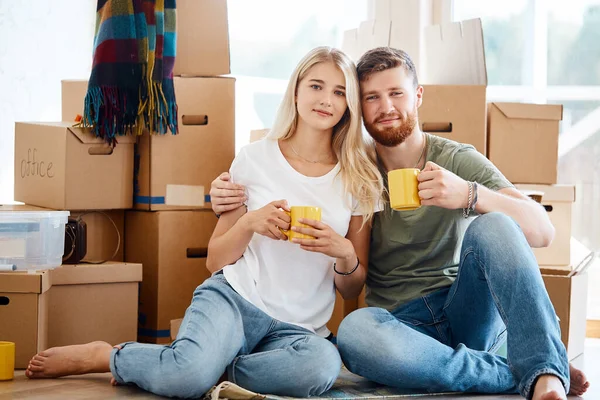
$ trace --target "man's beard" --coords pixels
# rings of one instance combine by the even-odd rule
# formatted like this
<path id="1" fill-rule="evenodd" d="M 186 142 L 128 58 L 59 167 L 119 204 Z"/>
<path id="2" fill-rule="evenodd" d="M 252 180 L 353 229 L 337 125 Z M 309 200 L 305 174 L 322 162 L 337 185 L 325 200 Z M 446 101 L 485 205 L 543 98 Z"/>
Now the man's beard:
<path id="1" fill-rule="evenodd" d="M 412 112 L 408 113 L 406 119 L 400 119 L 400 125 L 396 127 L 392 127 L 378 128 L 376 124 L 377 122 L 390 116 L 390 114 L 382 114 L 376 118 L 373 123 L 364 122 L 366 130 L 377 143 L 387 147 L 393 147 L 402 143 L 410 136 L 413 131 L 417 121 L 417 113 L 416 109 Z M 396 116 L 399 114 L 391 114 Z"/>

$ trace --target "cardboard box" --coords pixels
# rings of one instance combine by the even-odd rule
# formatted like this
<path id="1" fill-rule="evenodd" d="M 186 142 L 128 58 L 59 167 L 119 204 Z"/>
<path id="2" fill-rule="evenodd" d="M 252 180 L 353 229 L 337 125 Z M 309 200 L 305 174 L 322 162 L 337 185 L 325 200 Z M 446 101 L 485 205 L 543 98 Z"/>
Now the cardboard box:
<path id="1" fill-rule="evenodd" d="M 51 286 L 50 275 L 48 271 L 44 271 L 35 273 L 19 272 L 0 273 L 0 340 L 14 342 L 16 351 L 15 368 L 20 369 L 27 368 L 30 360 L 37 353 L 47 348 L 48 291 Z"/>
<path id="2" fill-rule="evenodd" d="M 171 320 L 170 323 L 170 332 L 171 340 L 175 340 L 178 334 L 181 325 L 183 321 L 183 317 L 179 319 Z"/>
<path id="3" fill-rule="evenodd" d="M 559 121 L 562 120 L 563 109 L 562 105 L 550 105 L 511 103 L 490 103 L 488 110 L 488 157 L 512 183 L 553 184 L 557 183 L 557 176 Z"/>
<path id="4" fill-rule="evenodd" d="M 86 129 L 71 127 L 72 123 L 32 123 L 16 122 L 15 130 L 15 200 L 33 205 L 60 210 L 77 209 L 124 209 L 132 207 L 133 157 L 133 145 L 135 138 L 131 136 L 120 136 L 118 145 L 113 149 Z"/>
<path id="5" fill-rule="evenodd" d="M 378 0 L 375 4 L 374 19 L 362 22 L 357 29 L 348 30 L 344 32 L 342 48 L 352 59 L 357 60 L 368 50 L 382 46 L 388 46 L 406 51 L 411 57 L 417 69 L 418 75 L 422 76 L 424 72 L 423 68 L 425 53 L 423 37 L 423 31 L 425 27 L 431 25 L 433 16 L 432 0 L 405 0 L 401 1 L 387 0 Z"/>
<path id="6" fill-rule="evenodd" d="M 224 171 L 228 171 L 235 155 L 234 88 L 235 80 L 231 78 L 182 78 L 176 77 L 174 82 L 178 105 L 179 135 L 152 135 L 144 134 L 137 145 L 136 160 L 134 208 L 143 210 L 210 209 L 209 199 L 210 183 Z"/>
<path id="7" fill-rule="evenodd" d="M 540 265 L 543 280 L 550 298 L 554 307 L 556 314 L 560 320 L 561 339 L 567 350 L 569 361 L 583 353 L 586 333 L 587 298 L 588 284 L 588 277 L 587 273 L 579 273 L 569 276 L 572 271 Z"/>
<path id="8" fill-rule="evenodd" d="M 207 76 L 225 75 L 230 73 L 229 37 L 228 32 L 227 2 L 222 0 L 177 0 L 177 45 L 174 69 L 174 75 Z"/>
<path id="9" fill-rule="evenodd" d="M 440 136 L 462 143 L 472 144 L 481 154 L 486 154 L 486 98 L 487 76 L 481 19 L 470 20 L 440 25 L 433 25 L 425 28 L 425 43 L 427 50 L 426 57 L 424 85 L 423 103 L 419 109 L 419 122 L 422 130 Z"/>
<path id="10" fill-rule="evenodd" d="M 88 84 L 88 80 L 61 80 L 61 109 L 62 121 L 75 121 L 77 115 L 83 116 L 84 110 L 84 102 L 87 91 Z"/>
<path id="11" fill-rule="evenodd" d="M 541 203 L 548 213 L 549 218 L 555 229 L 555 236 L 550 246 L 543 248 L 534 248 L 533 251 L 539 264 L 543 265 L 566 266 L 571 264 L 571 250 L 570 245 L 571 237 L 572 215 L 573 204 L 576 198 L 574 185 L 531 185 L 519 184 L 515 187 L 521 191 L 534 191 L 542 193 L 542 198 Z"/>
<path id="12" fill-rule="evenodd" d="M 144 265 L 143 282 L 141 286 L 138 333 L 138 339 L 145 342 L 158 343 L 170 343 L 170 321 L 183 316 L 191 301 L 194 289 L 212 274 L 206 269 L 206 260 L 208 243 L 218 219 L 212 211 L 204 210 L 202 211 L 168 211 L 152 212 L 130 211 L 126 212 L 126 237 L 125 257 L 128 262 L 140 262 Z"/>
<path id="13" fill-rule="evenodd" d="M 336 291 L 336 299 L 334 309 L 332 316 L 327 324 L 327 328 L 336 336 L 340 324 L 343 319 L 350 313 L 358 308 L 358 299 L 353 299 L 347 300 L 343 299 L 340 293 Z"/>
<path id="14" fill-rule="evenodd" d="M 81 217 L 86 224 L 87 236 L 87 251 L 83 261 L 124 261 L 124 246 L 125 233 L 124 226 L 125 214 L 124 210 L 107 210 L 105 211 L 71 211 L 71 218 L 77 218 Z M 115 250 L 118 250 L 114 257 Z"/>
<path id="15" fill-rule="evenodd" d="M 142 279 L 142 265 L 114 262 L 108 262 L 100 265 L 81 264 L 77 265 L 65 265 L 50 271 L 52 286 L 47 293 L 48 297 L 48 347 L 78 344 L 99 340 L 114 344 L 137 340 L 138 299 L 139 283 Z"/>

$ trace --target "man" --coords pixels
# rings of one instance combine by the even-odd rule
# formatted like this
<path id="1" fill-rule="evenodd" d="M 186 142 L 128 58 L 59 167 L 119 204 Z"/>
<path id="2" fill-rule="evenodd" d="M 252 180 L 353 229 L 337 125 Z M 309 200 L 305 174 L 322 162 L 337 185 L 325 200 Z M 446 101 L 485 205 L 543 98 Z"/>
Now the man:
<path id="1" fill-rule="evenodd" d="M 497 393 L 520 393 L 527 398 L 550 400 L 565 399 L 570 386 L 573 394 L 582 394 L 589 385 L 583 373 L 569 365 L 555 313 L 547 294 L 531 247 L 547 247 L 554 235 L 554 230 L 543 208 L 517 191 L 493 164 L 472 147 L 421 132 L 418 122 L 418 108 L 422 103 L 423 87 L 419 85 L 413 62 L 405 52 L 389 48 L 377 48 L 363 55 L 357 65 L 365 127 L 374 140 L 383 175 L 388 171 L 401 168 L 419 168 L 419 196 L 423 207 L 413 211 L 390 211 L 389 205 L 374 218 L 366 284 L 368 308 L 358 309 L 343 320 L 338 332 L 339 350 L 348 369 L 373 381 L 392 386 L 431 391 L 451 391 Z M 221 212 L 241 206 L 243 193 L 223 175 L 212 183 L 211 195 L 215 212 Z M 506 336 L 508 344 L 508 358 L 494 354 Z"/>

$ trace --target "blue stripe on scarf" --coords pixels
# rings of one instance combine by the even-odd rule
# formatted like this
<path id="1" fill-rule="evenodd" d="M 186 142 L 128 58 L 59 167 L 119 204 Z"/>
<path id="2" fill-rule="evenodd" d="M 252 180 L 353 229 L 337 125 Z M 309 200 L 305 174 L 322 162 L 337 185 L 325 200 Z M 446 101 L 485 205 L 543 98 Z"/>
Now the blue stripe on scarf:
<path id="1" fill-rule="evenodd" d="M 164 35 L 164 42 L 163 57 L 175 57 L 176 55 L 176 33 L 172 32 L 165 32 Z"/>
<path id="2" fill-rule="evenodd" d="M 136 39 L 135 22 L 135 17 L 132 15 L 123 15 L 119 16 L 115 16 L 110 18 L 104 23 L 96 36 L 94 45 L 96 49 L 102 42 L 107 40 L 120 39 Z"/>

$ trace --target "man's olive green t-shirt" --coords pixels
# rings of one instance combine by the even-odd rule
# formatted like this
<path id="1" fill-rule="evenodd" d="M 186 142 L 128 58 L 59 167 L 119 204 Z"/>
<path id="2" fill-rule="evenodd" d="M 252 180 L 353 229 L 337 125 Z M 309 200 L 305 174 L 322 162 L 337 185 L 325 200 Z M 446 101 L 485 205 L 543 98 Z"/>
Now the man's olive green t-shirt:
<path id="1" fill-rule="evenodd" d="M 375 215 L 373 223 L 367 284 L 367 294 L 366 301 L 369 306 L 382 307 L 390 311 L 411 300 L 452 284 L 457 274 L 461 247 L 465 231 L 473 218 L 464 219 L 462 209 L 450 210 L 433 206 L 424 206 L 412 211 L 393 211 L 387 201 L 384 210 Z M 468 181 L 474 181 L 494 191 L 513 186 L 491 162 L 470 145 L 462 144 L 437 136 L 427 134 L 426 160 L 435 163 Z"/>

